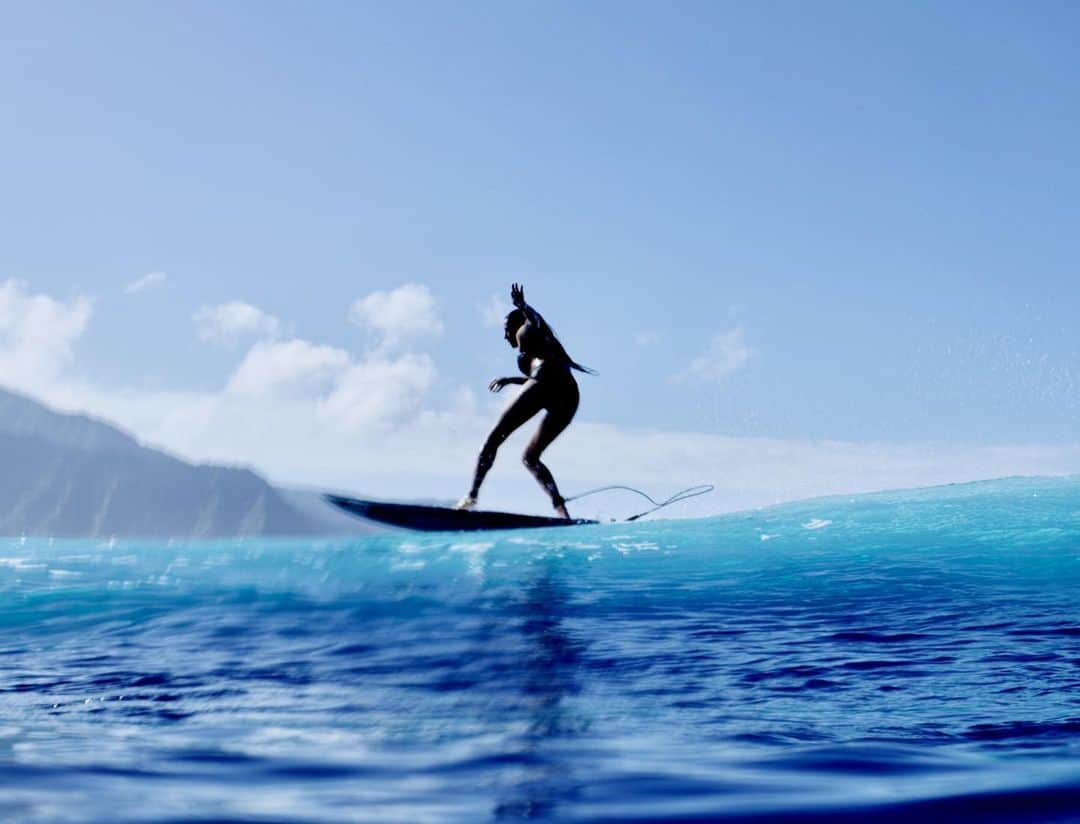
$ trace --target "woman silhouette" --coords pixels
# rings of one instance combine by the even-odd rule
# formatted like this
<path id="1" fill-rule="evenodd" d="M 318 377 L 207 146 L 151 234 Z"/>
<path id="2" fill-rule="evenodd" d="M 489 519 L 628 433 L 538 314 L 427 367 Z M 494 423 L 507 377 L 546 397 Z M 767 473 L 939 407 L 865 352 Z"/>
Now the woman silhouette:
<path id="1" fill-rule="evenodd" d="M 554 509 L 563 518 L 570 518 L 551 472 L 540 460 L 541 454 L 571 422 L 579 404 L 579 389 L 571 371 L 575 370 L 592 374 L 591 370 L 572 360 L 542 316 L 526 303 L 522 285 L 512 284 L 511 298 L 515 308 L 506 317 L 503 334 L 510 346 L 519 349 L 517 360 L 519 369 L 525 377 L 504 377 L 493 380 L 488 388 L 494 393 L 511 384 L 524 385 L 523 390 L 504 412 L 484 443 L 478 459 L 471 491 L 457 504 L 460 509 L 474 508 L 483 481 L 494 462 L 499 446 L 517 429 L 542 410 L 545 414 L 523 454 L 523 463 L 550 496 Z"/>

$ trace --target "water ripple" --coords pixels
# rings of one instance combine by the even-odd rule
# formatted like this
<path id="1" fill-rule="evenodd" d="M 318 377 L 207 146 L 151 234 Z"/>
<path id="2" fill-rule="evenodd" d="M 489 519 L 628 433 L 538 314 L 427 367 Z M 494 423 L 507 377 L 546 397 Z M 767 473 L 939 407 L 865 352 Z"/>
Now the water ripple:
<path id="1" fill-rule="evenodd" d="M 588 821 L 1080 821 L 1080 632 L 1074 614 L 1080 574 L 1080 481 L 1068 481 L 1021 482 L 800 504 L 729 518 L 493 536 L 483 542 L 386 534 L 354 541 L 100 546 L 77 542 L 9 542 L 0 565 L 0 817 L 23 821 L 474 821 L 523 818 Z"/>

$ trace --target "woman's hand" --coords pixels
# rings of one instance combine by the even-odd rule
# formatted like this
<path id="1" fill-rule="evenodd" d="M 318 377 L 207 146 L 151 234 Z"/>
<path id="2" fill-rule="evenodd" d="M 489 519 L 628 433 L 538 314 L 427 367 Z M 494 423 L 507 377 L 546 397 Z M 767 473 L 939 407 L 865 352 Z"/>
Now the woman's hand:
<path id="1" fill-rule="evenodd" d="M 489 385 L 489 390 L 496 393 L 500 391 L 507 385 L 522 385 L 526 383 L 526 378 L 520 377 L 503 377 L 494 379 Z"/>
<path id="2" fill-rule="evenodd" d="M 520 309 L 526 305 L 524 294 L 524 289 L 522 285 L 514 283 L 511 288 L 511 299 L 514 306 Z"/>

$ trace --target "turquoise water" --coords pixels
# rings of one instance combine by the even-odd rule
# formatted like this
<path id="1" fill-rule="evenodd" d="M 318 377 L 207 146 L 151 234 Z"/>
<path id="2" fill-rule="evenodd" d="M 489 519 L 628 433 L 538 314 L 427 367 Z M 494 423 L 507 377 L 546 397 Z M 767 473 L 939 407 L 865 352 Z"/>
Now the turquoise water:
<path id="1" fill-rule="evenodd" d="M 0 818 L 24 821 L 482 821 L 487 820 L 1080 821 L 1080 479 L 1017 480 L 809 502 L 720 518 L 465 536 L 384 535 L 352 540 L 157 544 L 4 540 L 0 547 Z"/>

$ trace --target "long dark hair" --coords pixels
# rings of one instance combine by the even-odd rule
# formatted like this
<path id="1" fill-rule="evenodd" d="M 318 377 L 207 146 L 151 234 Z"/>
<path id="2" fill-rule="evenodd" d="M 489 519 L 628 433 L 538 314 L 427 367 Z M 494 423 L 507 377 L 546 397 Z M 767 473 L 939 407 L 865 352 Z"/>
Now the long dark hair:
<path id="1" fill-rule="evenodd" d="M 567 364 L 570 368 L 583 373 L 595 375 L 595 370 L 580 364 L 571 358 L 553 330 L 540 314 L 533 309 L 532 314 L 537 318 L 540 333 L 546 338 L 548 343 L 554 350 L 556 355 Z M 515 307 L 506 317 L 506 324 L 508 328 L 518 328 L 529 320 L 529 316 L 521 309 Z"/>

